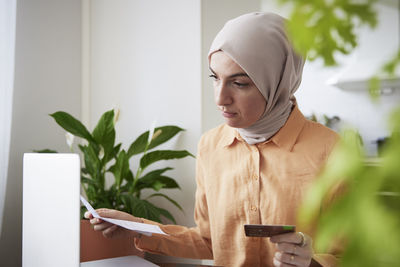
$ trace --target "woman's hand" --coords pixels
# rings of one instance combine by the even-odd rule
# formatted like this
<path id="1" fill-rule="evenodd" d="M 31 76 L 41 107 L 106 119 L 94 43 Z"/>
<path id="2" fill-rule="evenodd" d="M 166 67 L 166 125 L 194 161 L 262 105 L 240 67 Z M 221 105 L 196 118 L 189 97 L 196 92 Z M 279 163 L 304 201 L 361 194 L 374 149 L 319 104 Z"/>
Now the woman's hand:
<path id="1" fill-rule="evenodd" d="M 128 238 L 133 237 L 137 238 L 142 235 L 136 232 L 126 229 L 102 220 L 98 218 L 94 218 L 91 213 L 87 211 L 84 215 L 85 218 L 90 219 L 90 223 L 92 224 L 95 231 L 101 231 L 105 237 L 110 238 Z M 95 211 L 102 217 L 137 222 L 143 223 L 143 220 L 125 212 L 120 211 L 111 209 L 106 209 L 102 208 Z"/>
<path id="2" fill-rule="evenodd" d="M 310 266 L 311 261 L 313 256 L 312 243 L 312 238 L 300 232 L 296 232 L 294 233 L 288 233 L 274 236 L 270 238 L 271 242 L 276 244 L 277 250 L 273 259 L 274 266 L 302 266 L 306 267 Z"/>

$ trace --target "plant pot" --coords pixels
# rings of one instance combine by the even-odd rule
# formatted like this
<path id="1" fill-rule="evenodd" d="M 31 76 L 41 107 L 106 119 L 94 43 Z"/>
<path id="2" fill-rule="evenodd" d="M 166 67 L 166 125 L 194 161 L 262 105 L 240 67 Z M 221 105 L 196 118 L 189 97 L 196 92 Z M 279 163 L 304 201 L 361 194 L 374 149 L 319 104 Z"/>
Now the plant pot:
<path id="1" fill-rule="evenodd" d="M 80 225 L 80 262 L 90 261 L 118 257 L 132 255 L 136 255 L 143 258 L 144 256 L 144 252 L 138 250 L 134 245 L 133 240 L 129 239 L 109 239 L 104 237 L 101 232 L 94 231 L 89 221 L 87 220 L 81 220 Z"/>

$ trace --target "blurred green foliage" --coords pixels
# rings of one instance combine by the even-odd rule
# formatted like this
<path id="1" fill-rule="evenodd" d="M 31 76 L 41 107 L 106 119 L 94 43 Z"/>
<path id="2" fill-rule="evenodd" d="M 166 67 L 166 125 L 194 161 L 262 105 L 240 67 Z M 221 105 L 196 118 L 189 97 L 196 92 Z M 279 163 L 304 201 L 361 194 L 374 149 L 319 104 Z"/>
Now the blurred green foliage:
<path id="1" fill-rule="evenodd" d="M 378 24 L 376 11 L 373 5 L 379 0 L 308 0 L 304 1 L 296 0 L 276 0 L 282 4 L 291 4 L 292 8 L 287 26 L 288 32 L 296 51 L 311 61 L 318 59 L 322 59 L 325 66 L 333 66 L 337 65 L 336 57 L 340 54 L 348 55 L 358 44 L 356 29 L 363 26 L 368 26 L 373 28 Z M 393 78 L 397 69 L 400 65 L 400 47 L 397 51 L 393 51 L 393 57 L 381 66 L 380 71 L 370 79 L 368 89 L 373 100 L 379 99 L 380 93 L 381 78 Z"/>
<path id="2" fill-rule="evenodd" d="M 384 73 L 386 73 L 390 76 L 394 76 L 397 68 L 400 64 L 400 47 L 399 49 L 395 55 L 394 54 L 393 58 L 383 65 L 382 69 Z M 400 10 L 399 12 L 399 17 L 400 15 Z M 400 21 L 400 17 L 399 20 Z M 398 23 L 400 24 L 400 22 Z M 400 6 L 400 3 L 399 4 Z"/>
<path id="3" fill-rule="evenodd" d="M 162 189 L 169 189 L 180 188 L 175 180 L 164 173 L 173 169 L 169 167 L 144 172 L 152 164 L 161 160 L 178 159 L 193 155 L 185 150 L 152 150 L 156 147 L 166 142 L 184 129 L 174 126 L 162 126 L 143 133 L 131 144 L 127 150 L 121 148 L 121 143 L 116 144 L 115 118 L 114 111 L 110 110 L 104 113 L 101 117 L 94 130 L 90 133 L 81 122 L 66 112 L 60 111 L 51 114 L 57 124 L 70 133 L 85 140 L 85 144 L 78 145 L 83 157 L 83 166 L 81 170 L 81 183 L 89 201 L 94 208 L 109 208 L 124 211 L 139 217 L 161 222 L 161 215 L 176 223 L 174 218 L 170 212 L 151 203 L 149 199 L 156 197 L 161 197 L 170 202 L 178 208 L 183 211 L 178 203 L 166 195 L 158 192 Z M 136 155 L 140 156 L 139 164 L 134 175 L 130 165 L 130 159 Z M 145 188 L 156 191 L 146 198 L 142 198 L 141 193 Z M 114 178 L 111 186 L 106 186 L 106 174 Z M 49 153 L 57 153 L 53 150 L 46 149 L 36 152 Z M 83 205 L 81 211 L 85 210 Z"/>
<path id="4" fill-rule="evenodd" d="M 400 46 L 399 49 L 392 58 L 387 62 L 383 64 L 379 73 L 372 77 L 369 82 L 369 92 L 373 100 L 377 100 L 380 96 L 381 80 L 382 77 L 396 78 L 396 71 L 400 66 Z M 399 18 L 399 26 L 400 24 L 400 16 Z M 400 8 L 399 10 L 399 17 L 400 15 Z M 400 1 L 399 3 L 399 9 L 400 7 Z"/>
<path id="5" fill-rule="evenodd" d="M 291 3 L 293 7 L 287 27 L 289 34 L 292 38 L 292 42 L 295 48 L 298 52 L 312 61 L 318 58 L 323 59 L 325 65 L 330 66 L 338 64 L 335 58 L 336 53 L 349 54 L 357 45 L 357 36 L 354 29 L 362 25 L 367 25 L 374 28 L 377 24 L 377 15 L 372 6 L 377 0 L 360 0 L 356 1 L 346 0 L 308 0 L 304 1 L 296 0 L 277 0 L 283 4 Z"/>
<path id="6" fill-rule="evenodd" d="M 341 259 L 340 266 L 400 266 L 400 143 L 400 109 L 396 109 L 391 116 L 392 134 L 389 143 L 384 149 L 382 157 L 376 162 L 369 162 L 364 154 L 356 131 L 347 131 L 342 134 L 342 138 L 336 149 L 332 154 L 322 174 L 308 193 L 301 210 L 299 217 L 302 223 L 310 223 L 319 217 L 318 230 L 315 240 L 316 251 L 324 251 L 329 248 L 333 240 L 339 240 L 345 248 Z M 321 203 L 326 203 L 329 199 L 332 189 L 341 184 L 345 189 L 325 211 L 321 213 Z"/>
<path id="7" fill-rule="evenodd" d="M 364 154 L 358 133 L 354 130 L 343 131 L 341 140 L 331 156 L 322 174 L 307 195 L 299 214 L 299 221 L 306 224 L 311 224 L 318 219 L 317 232 L 314 242 L 316 249 L 323 251 L 327 249 L 336 241 L 340 242 L 344 250 L 340 262 L 340 266 L 400 266 L 400 127 L 400 106 L 392 112 L 390 119 L 391 136 L 380 158 L 371 163 Z M 347 54 L 357 46 L 357 37 L 354 29 L 363 25 L 373 27 L 378 23 L 376 12 L 373 5 L 377 0 L 311 0 L 307 1 L 291 0 L 277 0 L 282 3 L 291 3 L 293 7 L 288 25 L 289 34 L 297 51 L 304 55 L 311 60 L 319 58 L 323 60 L 326 66 L 336 65 L 335 55 L 338 53 Z M 380 85 L 380 77 L 392 77 L 400 64 L 400 48 L 393 58 L 382 66 L 381 72 L 370 80 L 370 91 L 372 96 L 378 97 Z M 332 202 L 330 198 L 333 190 L 341 185 L 343 189 Z M 325 207 L 327 202 L 331 202 L 329 206 Z"/>

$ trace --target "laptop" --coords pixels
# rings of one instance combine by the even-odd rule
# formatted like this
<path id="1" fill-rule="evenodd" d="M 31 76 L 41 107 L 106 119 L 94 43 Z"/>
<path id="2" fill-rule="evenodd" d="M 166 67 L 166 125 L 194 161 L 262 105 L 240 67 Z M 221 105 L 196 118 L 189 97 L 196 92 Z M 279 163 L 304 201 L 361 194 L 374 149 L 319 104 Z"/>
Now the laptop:
<path id="1" fill-rule="evenodd" d="M 22 264 L 25 267 L 30 267 L 79 266 L 80 256 L 80 161 L 78 154 L 68 154 L 54 153 L 50 154 L 36 153 L 25 153 L 23 160 L 23 219 Z"/>
<path id="2" fill-rule="evenodd" d="M 23 160 L 23 218 L 22 263 L 23 267 L 79 267 L 121 267 L 130 266 L 153 267 L 157 265 L 136 256 L 130 256 L 80 263 L 80 159 L 78 154 L 69 154 L 53 153 L 49 154 L 39 153 L 25 153 Z"/>

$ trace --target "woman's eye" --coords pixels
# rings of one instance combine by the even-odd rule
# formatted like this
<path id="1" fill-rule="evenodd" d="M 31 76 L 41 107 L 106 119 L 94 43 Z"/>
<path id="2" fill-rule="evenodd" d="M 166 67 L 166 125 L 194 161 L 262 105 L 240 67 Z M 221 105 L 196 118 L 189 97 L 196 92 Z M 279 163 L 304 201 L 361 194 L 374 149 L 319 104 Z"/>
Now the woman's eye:
<path id="1" fill-rule="evenodd" d="M 215 81 L 218 79 L 216 75 L 212 74 L 210 74 L 209 77 L 213 79 Z"/>
<path id="2" fill-rule="evenodd" d="M 249 84 L 247 83 L 233 82 L 234 85 L 238 87 L 245 87 Z"/>

